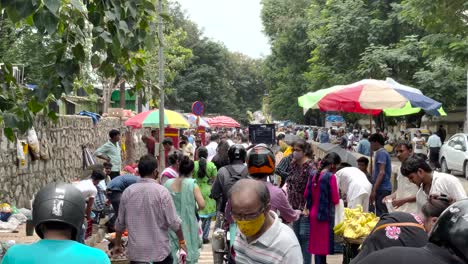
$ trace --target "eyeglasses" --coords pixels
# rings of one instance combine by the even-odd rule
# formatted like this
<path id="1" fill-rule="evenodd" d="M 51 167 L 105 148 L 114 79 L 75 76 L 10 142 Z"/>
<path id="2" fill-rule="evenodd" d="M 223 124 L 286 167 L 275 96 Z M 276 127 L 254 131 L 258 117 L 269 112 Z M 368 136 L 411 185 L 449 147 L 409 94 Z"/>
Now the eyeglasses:
<path id="1" fill-rule="evenodd" d="M 247 214 L 243 215 L 232 213 L 232 218 L 237 221 L 245 221 L 252 220 L 256 218 L 263 213 L 264 213 L 265 208 L 263 206 L 257 213 Z"/>

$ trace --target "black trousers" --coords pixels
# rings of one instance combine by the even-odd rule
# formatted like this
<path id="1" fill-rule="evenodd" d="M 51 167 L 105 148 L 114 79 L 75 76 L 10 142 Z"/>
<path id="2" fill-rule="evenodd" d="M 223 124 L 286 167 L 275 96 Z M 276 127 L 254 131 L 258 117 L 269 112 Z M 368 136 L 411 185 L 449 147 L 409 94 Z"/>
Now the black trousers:
<path id="1" fill-rule="evenodd" d="M 157 264 L 171 264 L 173 263 L 173 259 L 171 253 L 170 253 L 168 257 L 166 257 L 163 261 L 157 262 L 144 262 L 134 261 L 130 261 L 130 264 L 152 264 L 150 263 Z"/>
<path id="2" fill-rule="evenodd" d="M 387 205 L 382 202 L 382 199 L 391 194 L 391 191 L 378 191 L 376 192 L 375 203 L 376 215 L 379 216 L 380 216 L 385 213 L 388 213 Z"/>
<path id="3" fill-rule="evenodd" d="M 117 191 L 113 191 L 109 190 L 107 193 L 107 196 L 108 198 L 111 203 L 114 210 L 114 215 L 110 220 L 111 227 L 112 225 L 113 227 L 118 216 L 120 201 L 122 194 L 122 192 Z"/>
<path id="4" fill-rule="evenodd" d="M 430 150 L 429 158 L 432 165 L 436 168 L 440 168 L 439 160 L 440 148 L 441 147 L 431 147 Z"/>

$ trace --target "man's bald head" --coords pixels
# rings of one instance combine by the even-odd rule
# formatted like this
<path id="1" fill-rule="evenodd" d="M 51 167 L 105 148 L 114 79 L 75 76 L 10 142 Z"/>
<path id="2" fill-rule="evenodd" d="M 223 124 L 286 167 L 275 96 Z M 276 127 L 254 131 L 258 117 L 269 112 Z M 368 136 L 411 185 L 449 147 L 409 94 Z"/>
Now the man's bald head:
<path id="1" fill-rule="evenodd" d="M 270 199 L 270 194 L 268 189 L 265 183 L 261 181 L 250 179 L 241 179 L 234 184 L 231 188 L 229 193 L 229 197 L 233 205 L 235 204 L 240 207 L 255 207 L 255 205 L 262 205 L 263 208 L 265 208 L 269 205 Z"/>

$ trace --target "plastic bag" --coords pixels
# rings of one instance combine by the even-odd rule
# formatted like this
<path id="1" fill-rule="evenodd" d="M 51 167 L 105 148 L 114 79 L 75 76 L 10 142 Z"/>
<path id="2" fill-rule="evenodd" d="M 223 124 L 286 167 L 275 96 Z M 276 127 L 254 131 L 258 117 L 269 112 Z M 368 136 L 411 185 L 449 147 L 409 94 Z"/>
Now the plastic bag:
<path id="1" fill-rule="evenodd" d="M 28 144 L 23 140 L 18 140 L 17 143 L 17 154 L 18 164 L 19 168 L 24 168 L 27 166 L 26 157 L 28 146 Z"/>
<path id="2" fill-rule="evenodd" d="M 343 199 L 340 199 L 338 204 L 335 207 L 335 226 L 344 221 L 344 203 Z"/>
<path id="3" fill-rule="evenodd" d="M 33 126 L 32 128 L 28 130 L 27 141 L 28 145 L 29 143 L 29 148 L 31 152 L 33 159 L 36 160 L 40 158 L 40 146 L 38 138 L 35 130 Z"/>
<path id="4" fill-rule="evenodd" d="M 83 168 L 84 169 L 85 169 L 90 166 L 94 165 L 97 163 L 95 158 L 94 157 L 94 156 L 88 148 L 84 145 L 82 147 Z"/>
<path id="5" fill-rule="evenodd" d="M 181 264 L 185 264 L 186 262 L 187 254 L 184 250 L 180 249 L 177 252 L 178 262 L 176 263 Z"/>

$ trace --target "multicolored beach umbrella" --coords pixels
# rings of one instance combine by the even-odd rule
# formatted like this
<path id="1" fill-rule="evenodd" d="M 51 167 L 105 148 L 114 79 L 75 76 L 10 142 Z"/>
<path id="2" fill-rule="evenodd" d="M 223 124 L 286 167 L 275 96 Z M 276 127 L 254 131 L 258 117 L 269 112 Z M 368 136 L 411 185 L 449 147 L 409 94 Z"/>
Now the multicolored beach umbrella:
<path id="1" fill-rule="evenodd" d="M 298 98 L 299 105 L 305 109 L 319 109 L 322 111 L 329 111 L 350 112 L 377 115 L 383 111 L 387 116 L 398 116 L 411 114 L 419 112 L 421 109 L 432 115 L 446 115 L 442 108 L 441 103 L 434 100 L 426 96 L 418 89 L 402 85 L 388 77 L 385 81 L 370 79 L 365 79 L 349 85 L 340 85 L 308 93 Z"/>
<path id="2" fill-rule="evenodd" d="M 159 109 L 147 111 L 138 114 L 135 116 L 129 119 L 125 122 L 125 125 L 135 128 L 150 127 L 159 127 Z M 181 128 L 189 128 L 190 124 L 187 121 L 183 116 L 183 115 L 177 112 L 165 109 L 164 112 L 164 127 Z"/>

